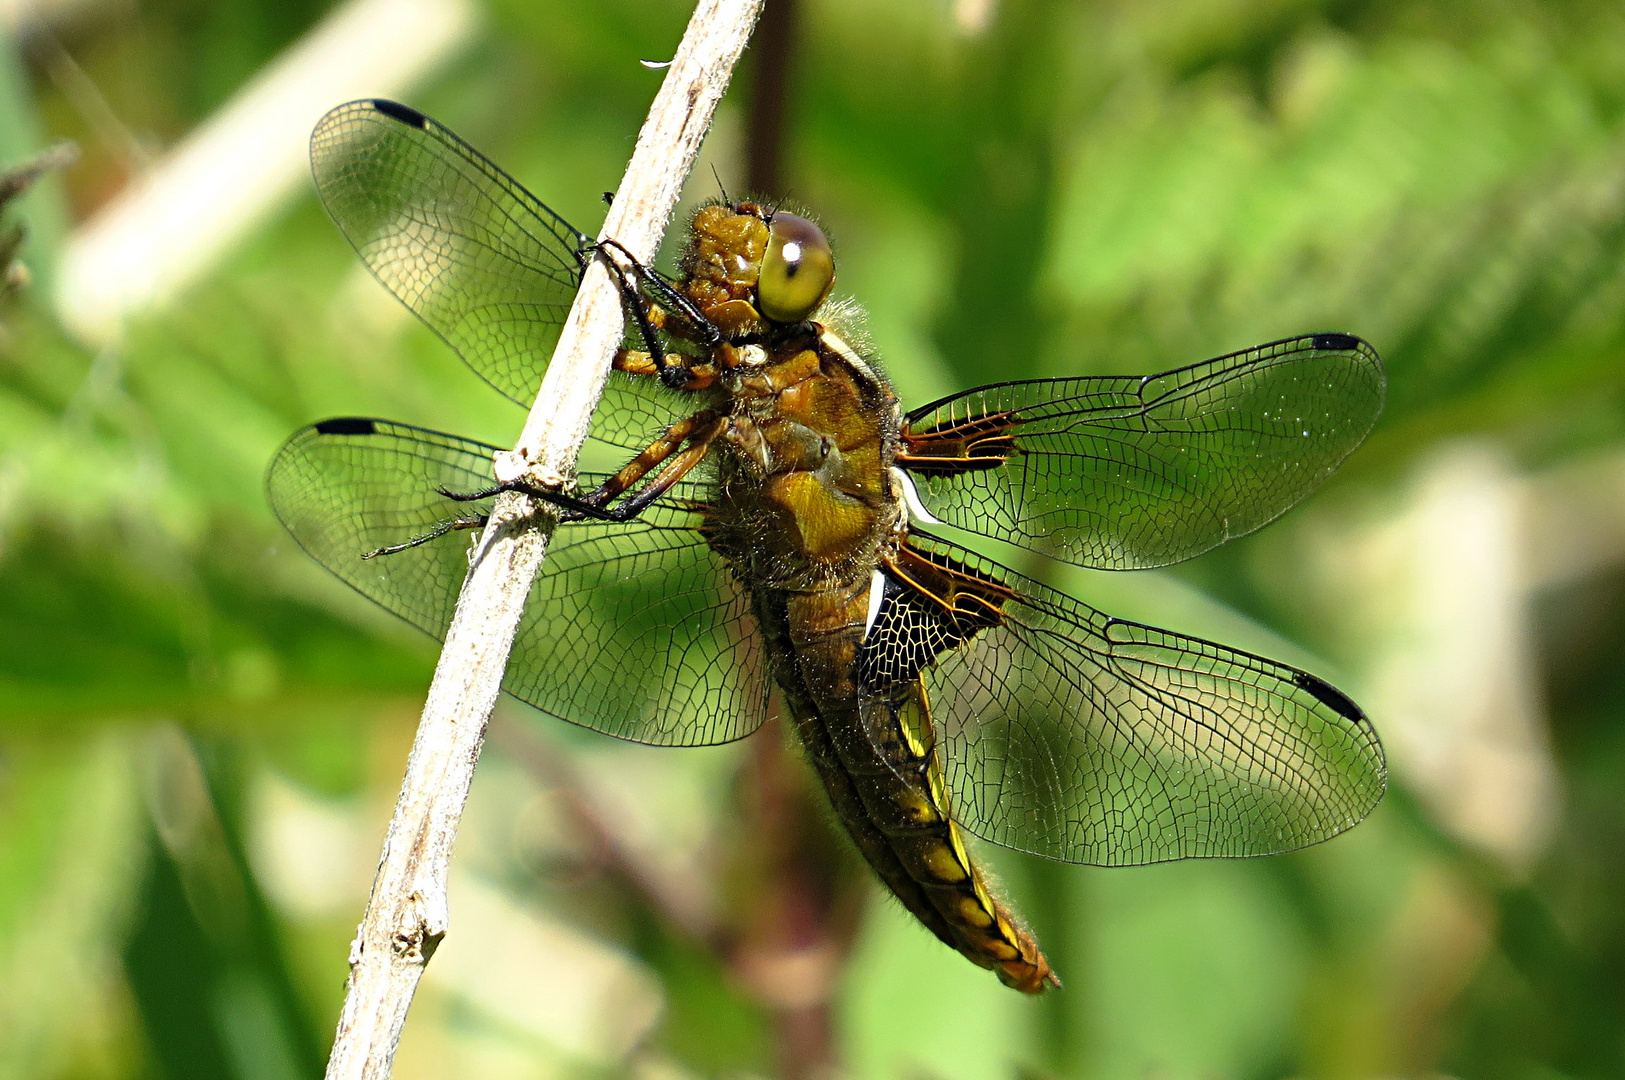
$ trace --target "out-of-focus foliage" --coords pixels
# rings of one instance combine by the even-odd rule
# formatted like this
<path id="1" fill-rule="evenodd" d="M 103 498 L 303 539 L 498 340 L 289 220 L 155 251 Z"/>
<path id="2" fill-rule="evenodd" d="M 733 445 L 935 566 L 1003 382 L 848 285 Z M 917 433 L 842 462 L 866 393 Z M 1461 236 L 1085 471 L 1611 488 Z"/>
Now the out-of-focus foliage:
<path id="1" fill-rule="evenodd" d="M 1395 775 L 1389 798 L 1364 826 L 1320 848 L 1268 860 L 1099 871 L 988 853 L 1067 984 L 1041 1001 L 1021 999 L 941 946 L 873 891 L 816 815 L 796 842 L 830 872 L 798 875 L 759 840 L 776 804 L 756 790 L 772 756 L 746 746 L 690 752 L 623 747 L 507 708 L 473 793 L 452 894 L 454 924 L 414 1008 L 397 1076 L 770 1076 L 796 1064 L 796 988 L 834 982 L 832 1045 L 854 1077 L 1625 1077 L 1625 359 L 1625 9 L 1603 0 L 805 0 L 796 11 L 782 173 L 794 199 L 815 209 L 837 243 L 841 290 L 867 305 L 869 337 L 908 401 L 979 382 L 1044 374 L 1153 371 L 1304 330 L 1349 330 L 1373 341 L 1390 367 L 1390 407 L 1374 438 L 1325 490 L 1279 525 L 1170 573 L 1111 576 L 1030 566 L 1100 606 L 1336 673 L 1385 734 Z M 84 160 L 22 205 L 36 289 L 0 308 L 0 1077 L 288 1077 L 317 1075 L 340 1001 L 346 954 L 432 663 L 433 649 L 307 564 L 269 518 L 260 478 L 281 437 L 322 415 L 370 413 L 503 442 L 521 420 L 370 281 L 309 194 L 288 206 L 184 295 L 99 350 L 75 342 L 51 316 L 52 261 L 72 232 L 328 13 L 323 2 L 27 3 L 0 53 L 0 168 L 71 137 Z M 488 1 L 478 39 L 411 96 L 590 232 L 661 76 L 636 61 L 669 57 L 689 12 L 680 0 Z M 711 136 L 691 198 L 741 186 L 752 130 L 743 77 Z M 738 961 L 806 909 L 833 935 L 760 971 Z"/>

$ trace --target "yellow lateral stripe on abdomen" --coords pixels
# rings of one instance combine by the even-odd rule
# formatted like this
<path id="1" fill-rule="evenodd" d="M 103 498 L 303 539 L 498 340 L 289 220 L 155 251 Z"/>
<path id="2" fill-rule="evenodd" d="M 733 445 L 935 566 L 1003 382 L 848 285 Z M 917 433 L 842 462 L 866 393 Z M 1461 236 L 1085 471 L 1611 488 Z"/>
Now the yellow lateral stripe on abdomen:
<path id="1" fill-rule="evenodd" d="M 800 616 L 796 623 L 765 603 L 757 608 L 765 632 L 782 635 L 789 654 L 769 653 L 783 665 L 776 674 L 811 760 L 820 773 L 837 814 L 865 858 L 894 895 L 932 932 L 978 966 L 994 970 L 1003 983 L 1032 994 L 1058 983 L 1032 937 L 1018 926 L 1007 908 L 992 897 L 950 817 L 932 721 L 923 685 L 917 680 L 878 694 L 865 690 L 857 676 L 855 662 L 862 640 L 868 592 L 854 588 L 791 595 L 783 614 Z M 791 624 L 802 628 L 798 639 L 790 634 Z"/>
<path id="2" fill-rule="evenodd" d="M 897 737 L 876 741 L 896 756 L 880 772 L 854 771 L 853 780 L 873 822 L 886 837 L 905 871 L 922 887 L 941 916 L 953 928 L 956 948 L 974 962 L 993 969 L 1005 983 L 1032 994 L 1057 981 L 1031 935 L 1017 925 L 1007 907 L 991 895 L 984 877 L 966 849 L 961 831 L 953 822 L 924 686 L 917 680 L 892 700 L 867 700 L 859 709 L 886 711 L 885 720 L 871 711 L 865 718 L 871 731 L 889 721 Z M 921 813 L 921 805 L 929 806 L 930 813 Z"/>

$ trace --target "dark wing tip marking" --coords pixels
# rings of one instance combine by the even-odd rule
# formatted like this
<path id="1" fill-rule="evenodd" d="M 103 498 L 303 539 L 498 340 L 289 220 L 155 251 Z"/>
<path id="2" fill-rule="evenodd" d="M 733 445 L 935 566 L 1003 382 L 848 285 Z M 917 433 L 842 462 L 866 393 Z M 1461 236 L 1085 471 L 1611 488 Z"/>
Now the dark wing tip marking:
<path id="1" fill-rule="evenodd" d="M 405 105 L 386 99 L 373 99 L 372 104 L 375 109 L 389 117 L 414 128 L 423 129 L 427 123 L 425 115 Z"/>
<path id="2" fill-rule="evenodd" d="M 376 430 L 374 421 L 366 418 L 345 417 L 325 420 L 314 424 L 316 432 L 322 435 L 344 435 L 353 436 L 374 434 Z"/>
<path id="3" fill-rule="evenodd" d="M 1293 682 L 1343 717 L 1354 722 L 1363 722 L 1366 718 L 1362 710 L 1347 696 L 1328 683 L 1314 675 L 1302 671 L 1294 673 Z"/>
<path id="4" fill-rule="evenodd" d="M 1361 339 L 1355 336 L 1343 333 L 1322 333 L 1313 335 L 1313 346 L 1316 350 L 1339 351 L 1353 351 L 1358 349 L 1362 343 Z"/>

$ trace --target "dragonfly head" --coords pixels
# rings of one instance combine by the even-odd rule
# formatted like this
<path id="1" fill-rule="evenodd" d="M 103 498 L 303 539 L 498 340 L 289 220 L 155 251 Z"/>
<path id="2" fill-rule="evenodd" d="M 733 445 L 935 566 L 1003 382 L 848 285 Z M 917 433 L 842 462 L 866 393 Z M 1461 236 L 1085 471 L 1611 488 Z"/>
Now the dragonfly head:
<path id="1" fill-rule="evenodd" d="M 777 325 L 791 325 L 806 321 L 823 302 L 834 283 L 835 271 L 831 246 L 820 228 L 808 219 L 751 202 L 705 205 L 695 215 L 689 247 L 683 258 L 684 290 L 710 321 L 731 339 L 760 334 Z"/>

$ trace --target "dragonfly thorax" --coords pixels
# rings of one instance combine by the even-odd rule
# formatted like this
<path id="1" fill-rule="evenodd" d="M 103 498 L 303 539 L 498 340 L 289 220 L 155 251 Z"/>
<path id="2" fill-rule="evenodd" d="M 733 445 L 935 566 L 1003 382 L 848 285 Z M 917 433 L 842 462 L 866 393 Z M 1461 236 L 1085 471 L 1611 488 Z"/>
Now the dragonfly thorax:
<path id="1" fill-rule="evenodd" d="M 722 515 L 761 558 L 745 571 L 749 577 L 761 572 L 801 587 L 827 587 L 833 580 L 868 578 L 880 549 L 892 540 L 901 517 L 901 504 L 889 471 L 898 413 L 894 394 L 866 365 L 855 365 L 826 343 L 823 332 L 816 330 L 783 338 L 759 369 L 739 375 L 731 398 L 729 427 L 719 441 Z"/>

